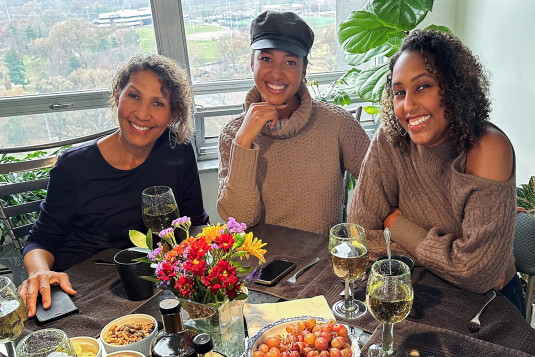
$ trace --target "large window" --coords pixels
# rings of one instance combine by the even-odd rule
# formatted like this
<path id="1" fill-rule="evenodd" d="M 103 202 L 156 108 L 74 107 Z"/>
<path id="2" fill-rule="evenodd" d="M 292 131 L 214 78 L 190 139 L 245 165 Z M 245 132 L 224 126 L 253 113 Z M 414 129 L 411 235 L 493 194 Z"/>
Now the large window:
<path id="1" fill-rule="evenodd" d="M 338 1 L 316 0 L 122 0 L 93 1 L 85 0 L 0 0 L 0 146 L 7 147 L 37 144 L 85 135 L 104 130 L 114 126 L 111 112 L 106 107 L 108 83 L 118 64 L 136 53 L 161 53 L 174 58 L 188 68 L 194 87 L 196 110 L 195 120 L 197 145 L 200 159 L 215 157 L 217 136 L 224 122 L 241 111 L 241 106 L 245 94 L 252 84 L 252 76 L 250 68 L 249 25 L 252 19 L 264 10 L 291 11 L 298 13 L 310 24 L 315 33 L 315 42 L 311 54 L 307 78 L 327 82 L 339 76 L 343 61 L 337 53 L 336 29 Z"/>

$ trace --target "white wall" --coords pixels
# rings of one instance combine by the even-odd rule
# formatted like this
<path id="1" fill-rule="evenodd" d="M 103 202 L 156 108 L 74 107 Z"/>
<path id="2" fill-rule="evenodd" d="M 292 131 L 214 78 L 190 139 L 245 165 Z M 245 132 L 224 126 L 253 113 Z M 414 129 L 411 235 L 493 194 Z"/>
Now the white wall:
<path id="1" fill-rule="evenodd" d="M 486 69 L 492 73 L 491 99 L 493 103 L 491 116 L 491 120 L 506 132 L 512 142 L 516 152 L 517 176 L 517 185 L 528 182 L 529 177 L 535 175 L 535 151 L 533 147 L 535 140 L 535 112 L 533 108 L 535 103 L 535 41 L 533 37 L 535 33 L 535 22 L 532 17 L 535 12 L 535 0 L 470 0 L 468 1 L 459 1 L 459 10 L 464 16 L 462 39 L 480 58 Z"/>

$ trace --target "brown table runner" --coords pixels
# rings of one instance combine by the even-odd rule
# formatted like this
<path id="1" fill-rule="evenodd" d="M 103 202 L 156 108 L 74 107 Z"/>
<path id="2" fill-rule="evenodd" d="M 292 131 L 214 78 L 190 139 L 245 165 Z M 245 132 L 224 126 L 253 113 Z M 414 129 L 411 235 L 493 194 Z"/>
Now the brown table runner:
<path id="1" fill-rule="evenodd" d="M 113 262 L 113 257 L 119 249 L 111 249 L 100 253 L 89 259 L 66 270 L 74 289 L 78 292 L 72 299 L 78 308 L 80 312 L 43 326 L 37 326 L 33 318 L 26 323 L 26 329 L 33 331 L 44 327 L 57 328 L 65 331 L 69 337 L 84 336 L 98 337 L 102 328 L 113 319 L 131 313 L 147 301 L 131 301 L 127 299 L 126 294 L 115 266 L 99 265 L 94 263 L 94 259 L 101 259 Z M 162 291 L 156 290 L 155 295 Z"/>
<path id="2" fill-rule="evenodd" d="M 492 357 L 490 356 L 503 357 L 527 357 L 533 355 L 468 336 L 449 330 L 405 320 L 398 324 L 394 325 L 394 343 L 402 345 L 410 356 L 414 355 L 424 357 L 431 356 L 436 357 L 479 356 Z M 381 342 L 382 330 L 380 326 L 372 335 L 369 341 L 362 349 L 362 354 L 365 356 L 370 345 Z"/>

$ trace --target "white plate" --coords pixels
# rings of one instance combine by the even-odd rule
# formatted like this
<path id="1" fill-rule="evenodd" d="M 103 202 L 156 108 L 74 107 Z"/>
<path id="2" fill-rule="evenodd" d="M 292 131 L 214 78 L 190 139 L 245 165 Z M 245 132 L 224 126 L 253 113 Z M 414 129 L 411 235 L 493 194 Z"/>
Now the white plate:
<path id="1" fill-rule="evenodd" d="M 317 323 L 324 323 L 330 320 L 322 317 L 306 316 L 298 316 L 300 317 L 287 318 L 279 320 L 271 324 L 267 325 L 260 329 L 256 335 L 249 339 L 245 351 L 241 357 L 252 357 L 252 352 L 257 350 L 258 346 L 263 343 L 269 337 L 279 334 L 283 336 L 287 335 L 286 328 L 287 325 L 294 324 L 298 321 L 305 321 L 311 318 L 315 319 Z M 355 336 L 350 336 L 351 340 L 351 345 L 353 352 L 354 357 L 355 355 L 355 346 L 357 346 L 358 353 L 356 355 L 358 356 L 360 352 L 358 345 L 357 340 Z"/>

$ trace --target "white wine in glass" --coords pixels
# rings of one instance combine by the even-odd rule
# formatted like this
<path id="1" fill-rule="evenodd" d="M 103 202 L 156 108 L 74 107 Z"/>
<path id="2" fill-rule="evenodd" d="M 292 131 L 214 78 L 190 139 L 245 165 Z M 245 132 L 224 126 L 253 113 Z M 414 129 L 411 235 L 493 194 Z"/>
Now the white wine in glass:
<path id="1" fill-rule="evenodd" d="M 164 229 L 171 227 L 171 222 L 179 217 L 179 210 L 172 191 L 170 187 L 166 186 L 154 186 L 145 189 L 142 193 L 142 216 L 145 226 L 157 235 Z"/>
<path id="2" fill-rule="evenodd" d="M 4 343 L 9 357 L 15 357 L 13 343 L 20 335 L 24 329 L 24 323 L 27 319 L 27 311 L 25 305 L 16 288 L 9 278 L 5 277 L 0 277 L 0 343 Z"/>
<path id="3" fill-rule="evenodd" d="M 366 311 L 366 305 L 362 302 L 353 298 L 351 292 L 355 291 L 350 286 L 354 280 L 360 277 L 366 270 L 368 262 L 368 253 L 364 229 L 359 225 L 351 223 L 343 223 L 335 225 L 331 228 L 329 240 L 329 260 L 331 269 L 335 275 L 345 280 L 345 299 L 337 302 L 333 305 L 332 310 L 335 316 L 350 320 L 355 319 L 363 315 Z"/>
<path id="4" fill-rule="evenodd" d="M 370 313 L 378 321 L 383 323 L 382 344 L 375 344 L 371 346 L 368 351 L 368 357 L 376 357 L 407 356 L 406 352 L 401 345 L 394 345 L 393 340 L 393 324 L 403 321 L 411 311 L 414 295 L 411 279 L 410 269 L 407 264 L 401 261 L 393 259 L 386 259 L 377 261 L 373 264 L 369 275 L 366 294 L 366 298 Z"/>

